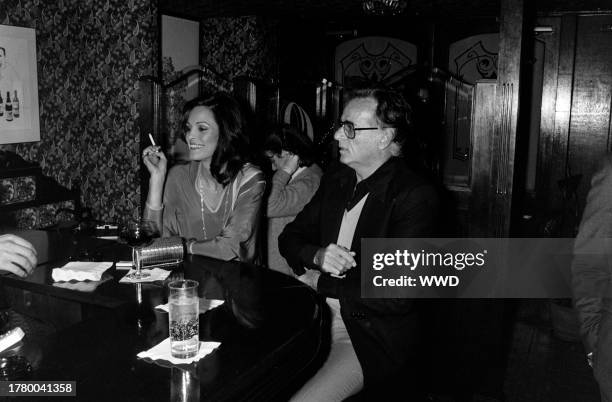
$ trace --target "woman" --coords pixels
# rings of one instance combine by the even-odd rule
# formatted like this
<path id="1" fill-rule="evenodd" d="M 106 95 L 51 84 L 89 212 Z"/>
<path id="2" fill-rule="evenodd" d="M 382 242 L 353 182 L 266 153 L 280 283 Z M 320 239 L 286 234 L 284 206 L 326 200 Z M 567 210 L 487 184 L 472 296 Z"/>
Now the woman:
<path id="1" fill-rule="evenodd" d="M 265 182 L 261 171 L 247 162 L 248 140 L 244 132 L 244 120 L 237 102 L 228 94 L 220 92 L 210 97 L 197 97 L 185 105 L 183 114 L 185 138 L 189 151 L 189 162 L 170 169 L 166 179 L 167 159 L 157 146 L 148 146 L 143 153 L 143 161 L 150 173 L 149 188 L 143 219 L 154 221 L 163 236 L 180 236 L 186 239 L 187 252 L 228 260 L 254 261 L 256 251 L 256 240 L 258 223 Z"/>
<path id="2" fill-rule="evenodd" d="M 293 276 L 293 271 L 278 251 L 278 237 L 286 225 L 293 220 L 296 216 L 310 200 L 318 188 L 322 173 L 321 169 L 314 163 L 314 147 L 310 139 L 293 128 L 288 126 L 284 126 L 272 132 L 267 138 L 264 147 L 266 155 L 269 159 L 275 172 L 272 181 L 272 185 L 267 205 L 268 227 L 268 266 L 272 269 Z"/>

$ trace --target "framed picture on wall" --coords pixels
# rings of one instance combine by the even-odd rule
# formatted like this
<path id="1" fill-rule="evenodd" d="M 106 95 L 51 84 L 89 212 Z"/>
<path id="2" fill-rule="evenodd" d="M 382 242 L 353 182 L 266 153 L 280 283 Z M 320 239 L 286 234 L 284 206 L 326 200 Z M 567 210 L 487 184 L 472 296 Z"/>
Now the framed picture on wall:
<path id="1" fill-rule="evenodd" d="M 35 29 L 0 25 L 0 144 L 40 141 L 37 70 L 36 45 Z"/>

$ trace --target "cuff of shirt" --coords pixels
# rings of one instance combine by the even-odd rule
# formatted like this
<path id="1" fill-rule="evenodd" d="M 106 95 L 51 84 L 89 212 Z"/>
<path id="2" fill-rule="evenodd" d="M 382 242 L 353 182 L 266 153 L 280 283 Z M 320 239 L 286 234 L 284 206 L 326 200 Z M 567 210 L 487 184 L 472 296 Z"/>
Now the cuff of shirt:
<path id="1" fill-rule="evenodd" d="M 145 204 L 145 206 L 146 208 L 152 211 L 160 211 L 164 209 L 164 207 L 163 202 L 160 207 L 156 208 L 151 206 L 147 201 Z"/>
<path id="2" fill-rule="evenodd" d="M 162 218 L 162 215 L 164 207 L 162 203 L 161 208 L 157 209 L 158 208 L 153 208 L 147 203 L 146 202 L 145 207 L 143 213 L 143 218 L 144 220 L 148 220 L 156 222 L 160 222 Z"/>
<path id="3" fill-rule="evenodd" d="M 275 181 L 279 182 L 283 184 L 287 184 L 290 180 L 292 176 L 282 169 L 277 169 L 273 177 L 273 181 Z"/>
<path id="4" fill-rule="evenodd" d="M 320 267 L 314 263 L 314 258 L 316 254 L 320 247 L 313 245 L 306 245 L 302 247 L 302 248 L 299 254 L 300 259 L 304 267 L 308 269 L 313 269 L 320 270 Z"/>

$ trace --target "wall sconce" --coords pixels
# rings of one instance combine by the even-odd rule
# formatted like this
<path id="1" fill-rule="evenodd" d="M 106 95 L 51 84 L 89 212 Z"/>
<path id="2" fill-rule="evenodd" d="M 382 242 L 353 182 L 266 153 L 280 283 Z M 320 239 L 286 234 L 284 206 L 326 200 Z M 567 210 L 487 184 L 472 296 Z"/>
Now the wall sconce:
<path id="1" fill-rule="evenodd" d="M 533 30 L 534 33 L 537 34 L 552 34 L 554 31 L 552 26 L 535 26 Z"/>

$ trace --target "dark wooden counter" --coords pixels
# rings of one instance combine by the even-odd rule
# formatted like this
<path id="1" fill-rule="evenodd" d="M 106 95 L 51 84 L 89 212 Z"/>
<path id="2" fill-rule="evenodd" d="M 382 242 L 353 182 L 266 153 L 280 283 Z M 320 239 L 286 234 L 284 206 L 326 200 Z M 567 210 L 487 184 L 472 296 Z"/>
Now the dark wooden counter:
<path id="1" fill-rule="evenodd" d="M 90 292 L 55 286 L 50 275 L 52 267 L 61 265 L 69 255 L 87 250 L 107 261 L 111 255 L 118 259 L 124 259 L 128 250 L 113 242 L 50 236 L 49 241 L 52 255 L 26 280 L 8 276 L 0 277 L 0 288 L 15 294 L 24 291 L 32 296 L 77 305 L 88 311 L 81 320 L 66 327 L 47 339 L 34 341 L 26 337 L 19 348 L 3 352 L 0 356 L 15 354 L 26 356 L 34 368 L 31 380 L 77 380 L 77 400 L 92 401 L 124 400 L 128 401 L 175 400 L 247 400 L 284 400 L 316 369 L 325 348 L 322 344 L 322 333 L 329 330 L 321 301 L 312 290 L 293 279 L 265 268 L 233 262 L 225 262 L 199 256 L 189 256 L 185 262 L 174 270 L 172 276 L 199 280 L 199 297 L 225 300 L 224 305 L 200 315 L 200 340 L 222 342 L 218 349 L 197 363 L 176 368 L 167 362 L 157 363 L 136 358 L 136 354 L 157 344 L 168 336 L 168 315 L 153 308 L 168 301 L 166 283 L 141 284 L 119 284 L 118 280 L 126 271 L 107 270 L 107 280 Z"/>

